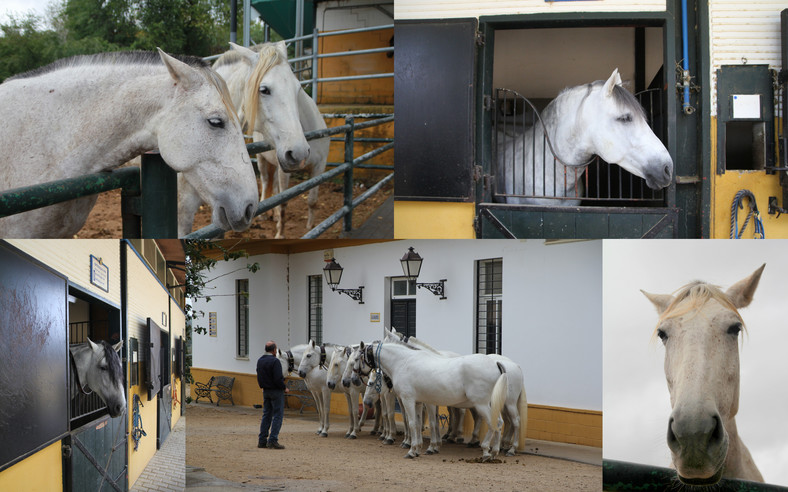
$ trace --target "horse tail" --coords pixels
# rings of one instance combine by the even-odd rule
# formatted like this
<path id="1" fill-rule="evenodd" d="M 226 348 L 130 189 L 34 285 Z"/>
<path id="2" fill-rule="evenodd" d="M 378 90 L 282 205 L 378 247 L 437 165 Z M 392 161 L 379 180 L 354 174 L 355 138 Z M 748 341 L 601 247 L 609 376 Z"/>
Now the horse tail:
<path id="1" fill-rule="evenodd" d="M 528 408 L 525 387 L 523 383 L 518 399 L 518 411 L 520 419 L 518 442 L 517 450 L 521 452 L 525 450 L 525 446 L 527 426 L 527 418 Z"/>
<path id="2" fill-rule="evenodd" d="M 498 425 L 498 421 L 507 398 L 508 390 L 508 378 L 504 368 L 499 361 L 497 364 L 501 374 L 495 384 L 492 392 L 490 404 L 491 408 L 490 416 L 492 425 L 497 429 Z"/>

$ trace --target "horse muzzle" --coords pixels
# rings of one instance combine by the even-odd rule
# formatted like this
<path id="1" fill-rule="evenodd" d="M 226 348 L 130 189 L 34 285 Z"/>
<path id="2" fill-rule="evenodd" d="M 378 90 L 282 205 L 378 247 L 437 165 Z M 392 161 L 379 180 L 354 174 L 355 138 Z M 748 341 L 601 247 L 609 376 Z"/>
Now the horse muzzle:
<path id="1" fill-rule="evenodd" d="M 306 372 L 302 370 L 299 369 L 298 373 L 299 377 L 304 378 L 306 377 Z"/>
<path id="2" fill-rule="evenodd" d="M 669 421 L 667 440 L 677 472 L 679 479 L 683 482 L 690 485 L 708 485 L 717 483 L 722 475 L 728 448 L 728 436 L 719 414 L 715 411 L 687 413 L 675 408 Z"/>
<path id="3" fill-rule="evenodd" d="M 332 381 L 328 381 L 330 382 L 327 382 L 327 387 L 328 385 L 329 389 L 334 390 L 336 387 L 336 383 Z"/>
<path id="4" fill-rule="evenodd" d="M 344 378 L 343 377 L 342 382 L 343 387 L 348 388 L 350 387 L 351 383 L 351 379 L 349 378 Z"/>
<path id="5" fill-rule="evenodd" d="M 656 163 L 650 163 L 648 171 L 644 172 L 644 177 L 648 187 L 654 190 L 662 189 L 670 185 L 672 181 L 673 169 L 673 162 L 669 158 L 667 161 L 661 160 Z"/>

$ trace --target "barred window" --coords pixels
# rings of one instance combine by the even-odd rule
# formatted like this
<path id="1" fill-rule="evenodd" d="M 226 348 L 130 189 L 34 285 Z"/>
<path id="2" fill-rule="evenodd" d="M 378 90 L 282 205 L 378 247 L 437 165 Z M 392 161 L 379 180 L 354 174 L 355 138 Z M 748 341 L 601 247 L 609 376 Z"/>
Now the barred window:
<path id="1" fill-rule="evenodd" d="M 313 340 L 318 344 L 323 344 L 322 335 L 322 275 L 313 275 L 308 277 L 308 334 L 309 340 Z"/>
<path id="2" fill-rule="evenodd" d="M 236 297 L 237 319 L 237 352 L 236 356 L 239 358 L 247 358 L 249 353 L 249 310 L 248 287 L 248 279 L 238 279 L 236 282 Z"/>
<path id="3" fill-rule="evenodd" d="M 477 281 L 476 296 L 477 300 L 476 311 L 476 352 L 487 354 L 501 354 L 502 312 L 502 258 L 479 260 L 475 264 L 477 269 L 476 275 Z"/>

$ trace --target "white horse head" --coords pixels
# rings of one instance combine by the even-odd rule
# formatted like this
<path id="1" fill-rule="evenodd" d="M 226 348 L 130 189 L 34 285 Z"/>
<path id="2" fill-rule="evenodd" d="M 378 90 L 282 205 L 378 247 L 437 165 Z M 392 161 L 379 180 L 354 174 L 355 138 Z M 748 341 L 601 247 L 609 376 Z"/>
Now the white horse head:
<path id="1" fill-rule="evenodd" d="M 617 164 L 633 174 L 645 179 L 648 186 L 653 189 L 662 189 L 670 184 L 673 171 L 673 163 L 668 151 L 649 126 L 642 106 L 630 92 L 621 86 L 621 78 L 616 68 L 606 82 L 599 81 L 590 85 L 587 100 L 582 108 L 587 126 L 585 140 L 588 155 L 598 155 L 607 162 Z"/>
<path id="2" fill-rule="evenodd" d="M 311 339 L 302 356 L 301 362 L 298 367 L 298 375 L 303 378 L 310 372 L 317 367 L 325 366 L 326 360 L 326 353 L 324 345 L 318 345 Z"/>
<path id="3" fill-rule="evenodd" d="M 93 390 L 107 406 L 110 416 L 114 418 L 120 416 L 126 408 L 126 401 L 124 389 L 124 379 L 122 365 L 118 354 L 123 344 L 122 340 L 113 346 L 104 341 L 95 343 L 88 339 L 88 343 L 70 347 L 79 382 L 82 386 L 83 391 Z"/>
<path id="4" fill-rule="evenodd" d="M 680 480 L 690 485 L 705 485 L 717 483 L 722 476 L 763 481 L 748 452 L 738 436 L 734 419 L 738 411 L 739 395 L 739 357 L 738 348 L 739 334 L 745 327 L 738 310 L 750 304 L 765 265 L 748 277 L 738 282 L 724 292 L 714 286 L 701 282 L 693 282 L 679 290 L 675 296 L 644 293 L 656 307 L 660 317 L 655 333 L 665 345 L 665 360 L 664 367 L 673 410 L 669 419 L 667 442 Z"/>
<path id="5" fill-rule="evenodd" d="M 231 47 L 251 64 L 251 68 L 246 77 L 242 104 L 244 119 L 250 123 L 249 133 L 256 131 L 263 135 L 265 141 L 274 145 L 281 168 L 287 173 L 303 168 L 310 152 L 310 146 L 304 137 L 299 112 L 298 100 L 302 89 L 287 60 L 286 44 L 282 42 L 262 44 L 257 51 L 231 43 Z M 219 60 L 215 67 L 220 68 Z"/>
<path id="6" fill-rule="evenodd" d="M 212 206 L 212 221 L 226 230 L 242 231 L 249 227 L 257 201 L 257 191 L 255 183 L 251 176 L 251 163 L 243 141 L 240 123 L 234 110 L 224 81 L 207 67 L 201 68 L 193 67 L 170 56 L 160 50 L 159 53 L 174 83 L 173 96 L 159 117 L 157 140 L 161 155 L 171 168 L 181 173 L 202 199 Z"/>
<path id="7" fill-rule="evenodd" d="M 341 347 L 332 354 L 327 370 L 328 371 L 326 383 L 331 390 L 333 390 L 337 387 L 337 383 L 341 380 L 346 368 L 349 356 L 352 350 L 350 347 Z"/>

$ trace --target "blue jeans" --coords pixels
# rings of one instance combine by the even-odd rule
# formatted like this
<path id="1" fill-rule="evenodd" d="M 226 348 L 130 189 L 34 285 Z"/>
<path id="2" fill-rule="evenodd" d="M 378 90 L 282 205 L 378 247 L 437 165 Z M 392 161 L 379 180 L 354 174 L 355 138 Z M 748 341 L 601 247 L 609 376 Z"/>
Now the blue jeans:
<path id="1" fill-rule="evenodd" d="M 278 437 L 283 418 L 284 406 L 284 390 L 278 389 L 266 389 L 264 392 L 264 397 L 263 414 L 258 438 L 258 442 L 262 444 L 267 442 L 278 442 Z"/>

